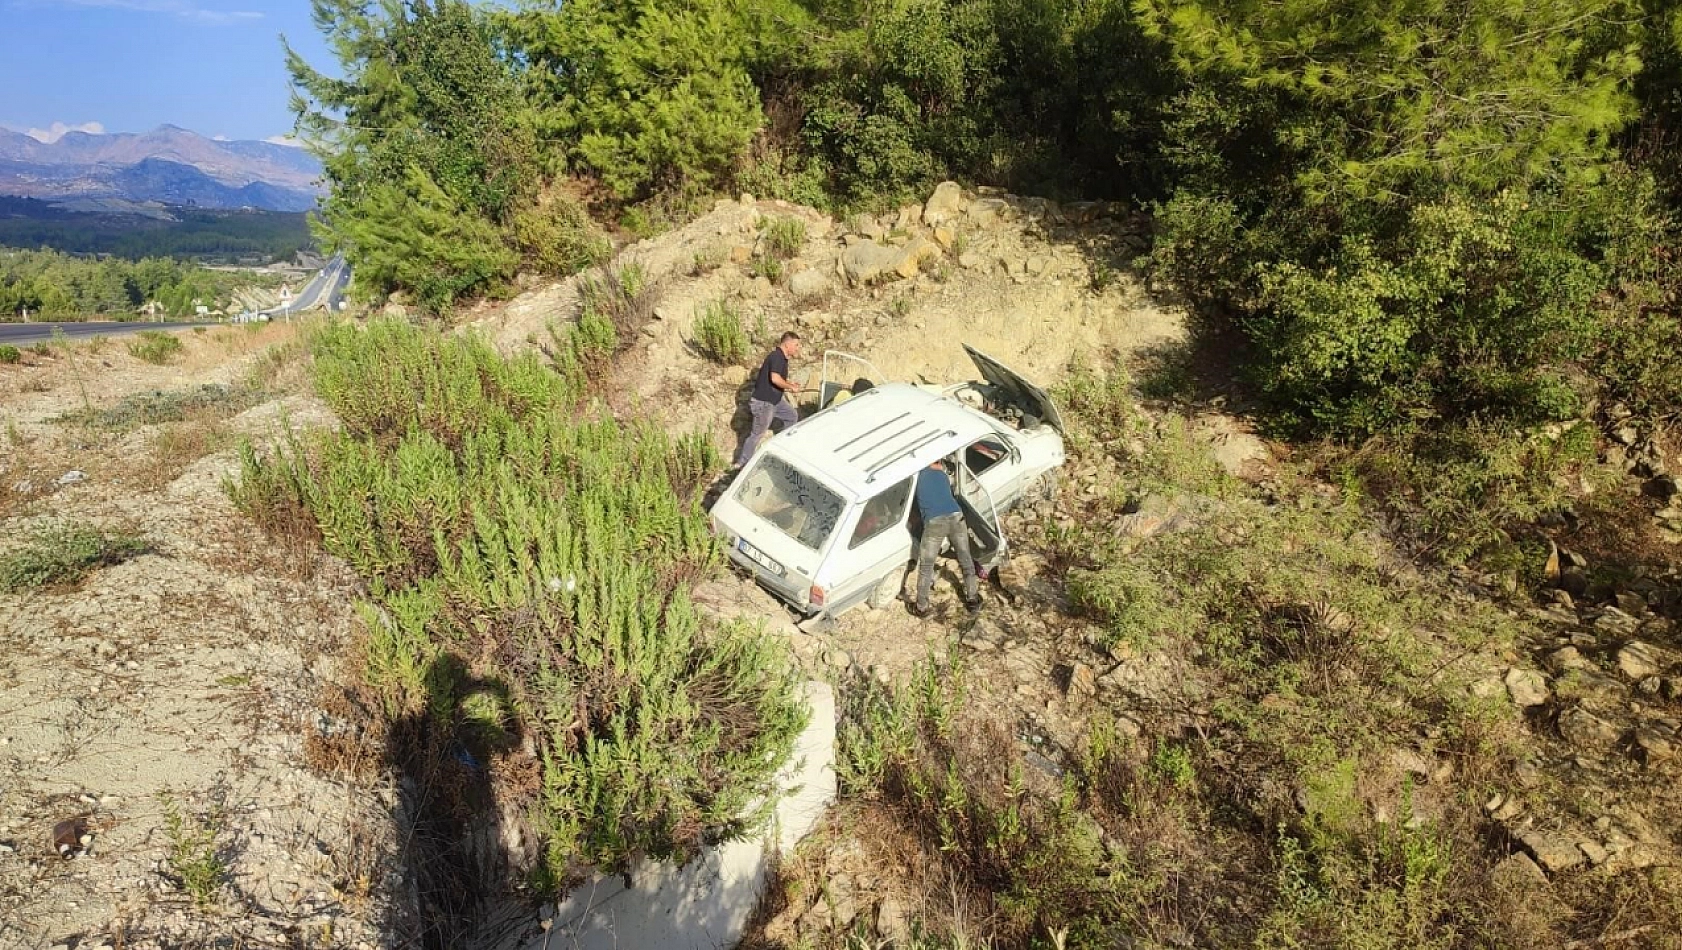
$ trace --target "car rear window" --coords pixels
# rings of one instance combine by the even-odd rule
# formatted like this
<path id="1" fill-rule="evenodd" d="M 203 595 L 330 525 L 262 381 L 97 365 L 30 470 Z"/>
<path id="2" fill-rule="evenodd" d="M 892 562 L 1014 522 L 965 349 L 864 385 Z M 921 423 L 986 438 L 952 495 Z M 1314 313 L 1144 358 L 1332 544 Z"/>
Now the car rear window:
<path id="1" fill-rule="evenodd" d="M 832 532 L 843 511 L 843 503 L 839 496 L 814 478 L 796 469 L 784 460 L 774 455 L 764 454 L 743 477 L 736 498 L 745 508 L 811 550 L 819 550 Z"/>

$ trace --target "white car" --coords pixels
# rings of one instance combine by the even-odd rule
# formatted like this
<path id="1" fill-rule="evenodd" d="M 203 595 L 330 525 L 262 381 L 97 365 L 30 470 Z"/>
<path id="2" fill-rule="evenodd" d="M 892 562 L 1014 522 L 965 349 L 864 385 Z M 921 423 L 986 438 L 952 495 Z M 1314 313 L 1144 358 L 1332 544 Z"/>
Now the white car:
<path id="1" fill-rule="evenodd" d="M 819 394 L 823 409 L 766 441 L 711 510 L 713 527 L 736 564 L 750 571 L 765 588 L 810 618 L 835 617 L 862 603 L 882 608 L 898 597 L 915 551 L 913 489 L 915 476 L 937 459 L 948 459 L 957 495 L 972 533 L 974 554 L 985 567 L 998 566 L 1009 554 L 999 517 L 1016 504 L 1051 498 L 1055 491 L 1058 471 L 1065 459 L 1061 418 L 1047 393 L 1008 368 L 966 345 L 984 380 L 935 389 L 889 382 L 836 401 L 839 387 L 826 380 Z"/>

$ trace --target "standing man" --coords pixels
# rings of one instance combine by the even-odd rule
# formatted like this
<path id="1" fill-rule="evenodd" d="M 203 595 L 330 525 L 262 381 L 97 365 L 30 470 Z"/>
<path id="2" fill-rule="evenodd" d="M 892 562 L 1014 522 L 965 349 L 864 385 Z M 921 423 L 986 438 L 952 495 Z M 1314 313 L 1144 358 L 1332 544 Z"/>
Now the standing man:
<path id="1" fill-rule="evenodd" d="M 963 604 L 972 611 L 980 607 L 976 566 L 970 551 L 969 533 L 942 461 L 938 459 L 918 474 L 915 489 L 915 497 L 922 523 L 922 532 L 918 553 L 918 579 L 915 604 L 911 608 L 912 615 L 925 617 L 930 609 L 929 597 L 933 586 L 937 559 L 941 550 L 942 541 L 949 541 L 957 558 L 964 584 Z"/>
<path id="2" fill-rule="evenodd" d="M 798 413 L 794 406 L 785 399 L 785 394 L 797 392 L 799 388 L 789 380 L 789 359 L 798 357 L 802 341 L 798 334 L 790 331 L 783 334 L 777 346 L 768 354 L 758 371 L 749 403 L 752 424 L 750 433 L 742 445 L 735 460 L 734 467 L 739 469 L 750 459 L 759 441 L 774 421 L 781 421 L 785 429 L 798 421 Z"/>

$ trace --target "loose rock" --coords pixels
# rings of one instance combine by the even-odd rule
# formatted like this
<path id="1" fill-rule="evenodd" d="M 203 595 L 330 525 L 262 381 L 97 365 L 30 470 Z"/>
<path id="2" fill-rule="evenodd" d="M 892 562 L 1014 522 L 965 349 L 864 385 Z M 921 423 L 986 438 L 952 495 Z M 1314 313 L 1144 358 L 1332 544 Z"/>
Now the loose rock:
<path id="1" fill-rule="evenodd" d="M 1561 735 L 1574 746 L 1584 751 L 1596 751 L 1603 750 L 1615 744 L 1619 736 L 1618 730 L 1614 725 L 1579 707 L 1574 707 L 1561 715 L 1558 724 Z"/>
<path id="2" fill-rule="evenodd" d="M 1632 641 L 1620 649 L 1617 654 L 1617 662 L 1620 669 L 1630 679 L 1638 681 L 1660 673 L 1665 666 L 1664 659 L 1659 650 L 1650 644 L 1640 641 Z"/>
<path id="3" fill-rule="evenodd" d="M 924 206 L 922 214 L 923 223 L 931 227 L 937 227 L 957 218 L 963 207 L 963 199 L 961 189 L 955 182 L 945 181 L 938 184 Z"/>
<path id="4" fill-rule="evenodd" d="M 1529 829 L 1516 835 L 1518 842 L 1543 870 L 1550 874 L 1556 874 L 1579 866 L 1585 862 L 1586 858 L 1570 839 Z"/>
<path id="5" fill-rule="evenodd" d="M 1546 704 L 1550 698 L 1550 694 L 1545 677 L 1540 672 L 1535 670 L 1513 667 L 1508 670 L 1504 680 L 1509 695 L 1514 704 L 1522 708 L 1530 708 Z"/>

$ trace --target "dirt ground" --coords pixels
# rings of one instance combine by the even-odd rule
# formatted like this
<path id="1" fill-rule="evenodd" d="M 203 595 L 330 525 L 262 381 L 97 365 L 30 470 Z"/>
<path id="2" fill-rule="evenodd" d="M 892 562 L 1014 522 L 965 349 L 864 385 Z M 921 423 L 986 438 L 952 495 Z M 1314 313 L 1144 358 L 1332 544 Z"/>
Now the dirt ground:
<path id="1" fill-rule="evenodd" d="M 111 408 L 135 393 L 241 382 L 254 371 L 273 370 L 296 328 L 255 326 L 182 335 L 186 349 L 169 366 L 142 364 L 118 341 L 36 352 L 0 371 L 0 557 L 22 550 L 54 527 L 92 526 L 137 534 L 146 553 L 93 572 L 78 583 L 0 596 L 0 947 L 383 946 L 400 931 L 393 788 L 359 785 L 311 767 L 304 737 L 335 726 L 316 706 L 324 684 L 341 677 L 354 617 L 351 578 L 313 555 L 269 550 L 232 507 L 220 483 L 239 468 L 234 446 L 240 437 L 273 438 L 283 427 L 331 424 L 311 399 L 277 392 L 226 419 L 204 412 L 178 422 L 106 430 L 61 420 L 68 413 Z M 53 830 L 66 818 L 81 822 L 89 844 L 68 860 L 54 851 Z M 189 887 L 180 869 L 197 861 L 209 862 L 211 883 Z"/>

